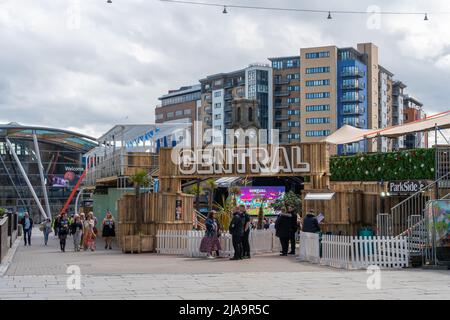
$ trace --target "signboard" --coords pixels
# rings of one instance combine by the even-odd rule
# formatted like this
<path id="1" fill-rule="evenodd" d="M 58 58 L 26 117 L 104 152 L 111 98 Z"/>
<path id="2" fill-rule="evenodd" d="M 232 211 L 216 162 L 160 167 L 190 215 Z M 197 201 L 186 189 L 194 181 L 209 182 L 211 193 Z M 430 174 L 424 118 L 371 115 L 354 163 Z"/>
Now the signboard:
<path id="1" fill-rule="evenodd" d="M 245 205 L 249 214 L 254 216 L 258 215 L 260 206 L 262 206 L 264 211 L 264 215 L 275 215 L 275 213 L 271 206 L 274 201 L 284 196 L 285 190 L 285 186 L 278 186 L 258 187 L 240 187 L 240 194 L 236 200 L 238 205 Z"/>
<path id="2" fill-rule="evenodd" d="M 388 192 L 391 194 L 412 194 L 417 192 L 421 189 L 427 186 L 427 185 L 426 181 L 416 180 L 407 180 L 403 181 L 392 181 L 388 183 Z"/>
<path id="3" fill-rule="evenodd" d="M 429 238 L 431 241 L 430 245 L 434 242 L 435 246 L 439 248 L 445 247 L 446 248 L 450 248 L 450 200 L 433 200 L 428 203 L 427 213 L 428 215 L 428 228 Z"/>
<path id="4" fill-rule="evenodd" d="M 182 200 L 176 200 L 176 205 L 175 216 L 175 220 L 182 220 Z"/>

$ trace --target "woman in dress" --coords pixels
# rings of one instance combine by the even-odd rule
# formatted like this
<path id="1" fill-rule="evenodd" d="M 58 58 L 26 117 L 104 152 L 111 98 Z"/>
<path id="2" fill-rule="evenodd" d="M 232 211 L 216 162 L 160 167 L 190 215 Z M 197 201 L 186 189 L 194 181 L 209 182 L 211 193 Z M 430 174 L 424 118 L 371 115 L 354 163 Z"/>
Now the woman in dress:
<path id="1" fill-rule="evenodd" d="M 94 231 L 95 225 L 95 221 L 93 217 L 93 212 L 89 212 L 89 213 L 85 220 L 83 228 L 84 228 L 83 232 L 84 236 L 83 239 L 83 246 L 84 250 L 86 250 L 90 249 L 91 251 L 95 251 L 96 246 L 95 245 L 96 235 Z"/>
<path id="2" fill-rule="evenodd" d="M 108 211 L 104 220 L 103 219 L 102 228 L 103 226 L 102 233 L 102 237 L 104 238 L 105 242 L 105 250 L 109 248 L 111 251 L 112 247 L 112 242 L 115 236 L 115 222 L 111 212 Z"/>
<path id="3" fill-rule="evenodd" d="M 218 235 L 218 224 L 215 218 L 214 219 L 215 211 L 213 210 L 208 213 L 207 218 L 205 222 L 206 230 L 205 235 L 202 240 L 200 247 L 200 251 L 208 254 L 206 258 L 212 259 L 214 258 L 213 253 L 221 250 L 221 247 Z"/>

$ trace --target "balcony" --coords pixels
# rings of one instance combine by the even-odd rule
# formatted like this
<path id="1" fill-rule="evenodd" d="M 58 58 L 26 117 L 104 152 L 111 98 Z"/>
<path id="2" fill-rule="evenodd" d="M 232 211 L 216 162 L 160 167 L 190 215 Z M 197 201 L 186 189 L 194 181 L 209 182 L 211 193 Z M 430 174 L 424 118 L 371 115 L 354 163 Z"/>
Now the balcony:
<path id="1" fill-rule="evenodd" d="M 358 106 L 350 108 L 343 108 L 341 113 L 343 114 L 341 115 L 360 115 L 364 114 L 365 110 L 364 107 Z"/>
<path id="2" fill-rule="evenodd" d="M 232 105 L 230 104 L 226 104 L 224 108 L 225 113 L 226 112 L 228 112 L 232 111 Z"/>
<path id="3" fill-rule="evenodd" d="M 289 104 L 287 103 L 276 103 L 274 106 L 275 109 L 280 109 L 289 108 Z"/>
<path id="4" fill-rule="evenodd" d="M 290 92 L 288 91 L 275 91 L 274 94 L 275 97 L 289 96 L 290 94 Z"/>
<path id="5" fill-rule="evenodd" d="M 233 95 L 231 93 L 227 93 L 226 95 L 225 93 L 224 100 L 232 100 L 233 99 Z"/>
<path id="6" fill-rule="evenodd" d="M 350 96 L 345 96 L 341 97 L 341 102 L 356 102 L 360 103 L 364 102 L 365 98 L 365 96 L 363 95 L 354 95 Z"/>
<path id="7" fill-rule="evenodd" d="M 278 121 L 284 121 L 289 119 L 289 116 L 287 115 L 275 115 L 275 120 Z"/>
<path id="8" fill-rule="evenodd" d="M 206 102 L 211 103 L 212 101 L 212 96 L 206 96 L 205 99 Z"/>
<path id="9" fill-rule="evenodd" d="M 290 82 L 290 80 L 288 79 L 275 79 L 274 82 L 275 85 L 280 85 L 289 84 Z"/>
<path id="10" fill-rule="evenodd" d="M 353 71 L 345 71 L 341 72 L 341 76 L 344 77 L 363 77 L 365 76 L 365 72 L 363 71 L 355 70 Z"/>
<path id="11" fill-rule="evenodd" d="M 343 120 L 343 124 L 346 124 L 352 126 L 361 128 L 363 124 L 363 120 L 362 122 L 359 118 L 352 117 L 350 118 L 344 118 Z"/>
<path id="12" fill-rule="evenodd" d="M 226 124 L 230 124 L 232 122 L 232 118 L 230 117 L 225 117 L 224 122 Z"/>
<path id="13" fill-rule="evenodd" d="M 238 80 L 237 83 L 238 86 L 242 86 L 245 85 L 245 79 L 240 79 L 242 80 Z"/>
<path id="14" fill-rule="evenodd" d="M 205 113 L 208 114 L 212 114 L 212 108 L 208 107 L 210 108 L 205 108 Z"/>
<path id="15" fill-rule="evenodd" d="M 290 130 L 290 128 L 288 127 L 275 127 L 276 130 L 279 130 L 280 133 L 289 132 Z"/>
<path id="16" fill-rule="evenodd" d="M 341 89 L 344 90 L 361 90 L 365 89 L 365 84 L 363 83 L 355 83 L 351 84 L 342 84 Z"/>
<path id="17" fill-rule="evenodd" d="M 225 89 L 228 89 L 233 87 L 233 82 L 227 82 L 224 86 Z"/>

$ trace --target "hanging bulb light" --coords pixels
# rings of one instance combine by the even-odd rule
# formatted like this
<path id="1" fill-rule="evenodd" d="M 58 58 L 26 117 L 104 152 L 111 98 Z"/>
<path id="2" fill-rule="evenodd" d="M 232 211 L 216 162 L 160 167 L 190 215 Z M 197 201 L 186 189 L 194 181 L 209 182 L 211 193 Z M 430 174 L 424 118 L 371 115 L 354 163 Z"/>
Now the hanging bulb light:
<path id="1" fill-rule="evenodd" d="M 223 14 L 227 14 L 228 13 L 227 10 L 226 6 L 224 6 L 223 13 Z"/>
<path id="2" fill-rule="evenodd" d="M 328 15 L 327 19 L 332 19 L 331 12 L 328 12 Z"/>
<path id="3" fill-rule="evenodd" d="M 428 21 L 429 20 L 426 12 L 425 14 L 424 21 Z"/>
<path id="4" fill-rule="evenodd" d="M 112 3 L 112 0 L 108 0 L 107 3 Z"/>

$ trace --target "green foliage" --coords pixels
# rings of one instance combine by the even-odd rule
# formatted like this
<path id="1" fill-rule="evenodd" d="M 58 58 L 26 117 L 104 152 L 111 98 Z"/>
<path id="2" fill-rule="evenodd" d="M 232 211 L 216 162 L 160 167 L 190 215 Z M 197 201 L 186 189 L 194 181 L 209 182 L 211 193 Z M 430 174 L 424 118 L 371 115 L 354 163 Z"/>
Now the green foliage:
<path id="1" fill-rule="evenodd" d="M 434 180 L 435 172 L 435 153 L 434 149 L 415 149 L 396 152 L 369 154 L 360 154 L 352 156 L 336 156 L 330 158 L 331 181 L 382 181 L 416 179 L 425 179 Z"/>
<path id="2" fill-rule="evenodd" d="M 204 192 L 203 188 L 200 186 L 196 184 L 192 186 L 186 191 L 189 194 L 199 196 L 203 194 Z"/>
<path id="3" fill-rule="evenodd" d="M 215 203 L 214 206 L 217 211 L 216 216 L 216 218 L 221 226 L 222 230 L 228 230 L 229 225 L 231 221 L 232 213 L 233 209 L 234 209 L 232 197 L 228 197 L 226 200 L 223 196 L 222 201 L 223 205 L 217 204 L 219 203 Z"/>
<path id="4" fill-rule="evenodd" d="M 150 180 L 148 174 L 145 170 L 140 170 L 130 177 L 129 180 L 135 185 L 141 187 L 148 187 L 150 184 Z"/>
<path id="5" fill-rule="evenodd" d="M 0 208 L 0 218 L 7 213 L 6 209 L 2 208 Z"/>
<path id="6" fill-rule="evenodd" d="M 272 208 L 276 210 L 280 210 L 284 205 L 286 207 L 290 206 L 299 210 L 301 209 L 301 196 L 291 191 L 290 191 L 286 193 L 285 192 L 284 197 L 278 199 L 272 204 Z"/>

